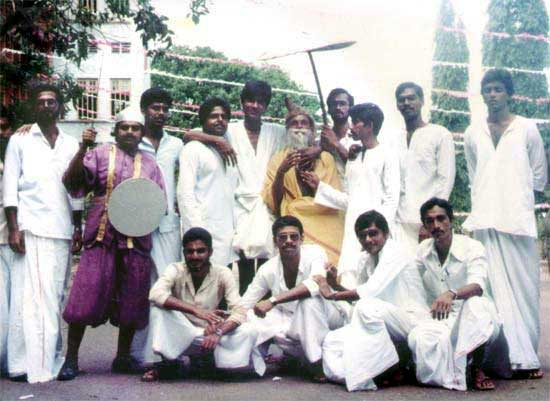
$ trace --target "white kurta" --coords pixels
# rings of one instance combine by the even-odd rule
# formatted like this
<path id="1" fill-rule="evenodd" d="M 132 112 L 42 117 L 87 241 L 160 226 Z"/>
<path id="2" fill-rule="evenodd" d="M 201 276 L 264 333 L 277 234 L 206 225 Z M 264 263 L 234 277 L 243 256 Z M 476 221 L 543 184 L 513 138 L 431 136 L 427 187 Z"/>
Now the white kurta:
<path id="1" fill-rule="evenodd" d="M 351 323 L 340 329 L 330 332 L 325 338 L 323 345 L 323 364 L 325 375 L 332 380 L 345 383 L 348 391 L 376 389 L 373 378 L 396 363 L 398 358 L 393 342 L 406 340 L 408 334 L 418 319 L 427 317 L 428 311 L 425 291 L 418 270 L 407 252 L 403 251 L 401 245 L 389 238 L 380 253 L 378 265 L 375 266 L 373 257 L 365 252 L 362 256 L 356 270 L 345 272 L 341 278 L 342 285 L 346 288 L 356 288 L 360 299 L 354 307 Z"/>
<path id="2" fill-rule="evenodd" d="M 36 123 L 26 135 L 13 135 L 10 139 L 6 153 L 3 180 L 3 192 L 4 207 L 16 206 L 19 228 L 25 235 L 26 254 L 15 254 L 10 277 L 11 291 L 8 342 L 8 369 L 10 377 L 26 374 L 30 383 L 43 382 L 55 379 L 64 360 L 61 354 L 61 310 L 66 280 L 69 273 L 70 251 L 70 240 L 72 236 L 72 209 L 82 209 L 82 199 L 71 200 L 62 182 L 62 177 L 79 147 L 78 141 L 60 130 L 53 149 L 49 144 Z"/>
<path id="3" fill-rule="evenodd" d="M 265 318 L 259 318 L 253 314 L 252 308 L 270 291 L 273 297 L 289 290 L 285 282 L 283 268 L 280 256 L 275 255 L 259 268 L 252 282 L 247 289 L 241 300 L 241 306 L 248 310 L 247 319 L 258 330 L 259 334 L 256 345 L 261 345 L 272 339 L 285 351 L 295 356 L 303 356 L 298 342 L 288 337 L 287 333 L 292 323 L 298 302 L 294 301 L 277 305 L 267 313 Z M 306 286 L 313 297 L 319 294 L 319 286 L 311 277 L 315 275 L 326 275 L 324 267 L 328 259 L 325 250 L 317 245 L 310 244 L 301 246 L 300 261 L 295 286 L 302 284 Z"/>
<path id="4" fill-rule="evenodd" d="M 159 228 L 152 233 L 152 245 L 151 256 L 156 267 L 151 270 L 151 283 L 155 282 L 169 264 L 174 263 L 181 260 L 181 245 L 180 218 L 176 211 L 176 173 L 179 163 L 179 156 L 183 147 L 182 140 L 164 132 L 156 150 L 148 138 L 144 137 L 139 146 L 140 149 L 154 157 L 161 170 L 164 179 L 167 202 L 167 213 L 162 219 Z M 132 356 L 141 363 L 144 359 L 145 345 L 148 327 L 136 332 L 132 344 Z"/>
<path id="5" fill-rule="evenodd" d="M 455 149 L 452 135 L 445 127 L 434 124 L 428 124 L 416 130 L 413 134 L 409 145 L 407 147 L 407 131 L 403 130 L 397 139 L 392 141 L 399 150 L 400 156 L 401 180 L 401 192 L 396 217 L 396 226 L 394 232 L 394 237 L 405 245 L 413 256 L 418 244 L 418 234 L 421 226 L 420 215 L 420 207 L 424 202 L 433 197 L 448 199 L 454 186 L 455 174 Z"/>
<path id="6" fill-rule="evenodd" d="M 339 210 L 346 210 L 344 236 L 340 259 L 338 265 L 339 272 L 356 268 L 361 250 L 361 247 L 354 230 L 355 221 L 360 214 L 369 210 L 376 210 L 383 214 L 391 227 L 394 220 L 399 198 L 399 190 L 400 180 L 399 163 L 396 153 L 384 144 L 380 144 L 374 148 L 365 151 L 364 157 L 360 154 L 353 160 L 347 160 L 344 186 L 345 192 L 338 191 L 325 183 L 320 182 L 314 199 L 316 203 Z"/>
<path id="7" fill-rule="evenodd" d="M 228 126 L 228 139 L 237 154 L 238 163 L 239 183 L 235 191 L 236 203 L 235 213 L 236 217 L 236 232 L 233 244 L 234 249 L 238 252 L 242 250 L 247 258 L 270 257 L 273 253 L 273 243 L 271 233 L 272 218 L 261 196 L 268 163 L 272 156 L 286 146 L 286 131 L 284 126 L 270 123 L 262 123 L 256 149 L 251 144 L 243 122 L 239 121 Z"/>
<path id="8" fill-rule="evenodd" d="M 239 258 L 232 248 L 235 225 L 234 216 L 234 192 L 238 182 L 238 173 L 233 166 L 225 166 L 219 154 L 213 149 L 197 141 L 191 141 L 185 145 L 180 155 L 180 173 L 178 182 L 177 195 L 179 209 L 181 214 L 182 228 L 184 232 L 193 227 L 201 227 L 209 231 L 213 239 L 213 254 L 211 258 L 213 263 L 227 265 Z"/>
<path id="9" fill-rule="evenodd" d="M 433 239 L 424 240 L 419 246 L 416 263 L 422 277 L 430 305 L 441 293 L 452 289 L 457 290 L 469 284 L 478 284 L 483 292 L 483 296 L 474 296 L 465 301 L 460 300 L 454 301 L 448 319 L 436 320 L 429 318 L 420 322 L 409 334 L 408 341 L 416 366 L 417 380 L 421 383 L 458 390 L 466 390 L 466 366 L 468 354 L 484 344 L 489 344 L 497 339 L 500 331 L 500 324 L 496 309 L 491 298 L 487 277 L 488 264 L 484 247 L 480 242 L 460 234 L 453 234 L 451 249 L 442 267 L 439 261 Z"/>
<path id="10" fill-rule="evenodd" d="M 511 369 L 535 369 L 540 367 L 537 351 L 540 336 L 539 307 L 540 280 L 539 271 L 540 264 L 536 242 L 537 232 L 534 210 L 534 191 L 543 191 L 547 180 L 547 168 L 542 138 L 534 122 L 517 115 L 502 135 L 496 149 L 493 144 L 488 126 L 485 121 L 470 126 L 465 133 L 464 149 L 472 188 L 472 211 L 464 224 L 464 228 L 473 231 L 476 238 L 483 242 L 487 250 L 490 265 L 489 276 L 496 305 L 503 322 L 503 331 L 508 344 Z"/>

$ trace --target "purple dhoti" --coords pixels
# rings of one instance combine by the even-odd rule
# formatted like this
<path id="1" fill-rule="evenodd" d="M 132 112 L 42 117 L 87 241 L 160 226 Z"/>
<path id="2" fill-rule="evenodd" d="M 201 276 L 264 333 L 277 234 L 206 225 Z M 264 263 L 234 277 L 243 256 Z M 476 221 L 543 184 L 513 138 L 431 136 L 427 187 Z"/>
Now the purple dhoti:
<path id="1" fill-rule="evenodd" d="M 82 195 L 90 191 L 94 191 L 94 198 L 88 212 L 83 240 L 84 248 L 63 316 L 68 323 L 97 326 L 104 323 L 110 318 L 111 324 L 141 329 L 147 326 L 149 313 L 148 293 L 150 286 L 150 274 L 153 264 L 150 254 L 152 246 L 150 235 L 136 238 L 130 238 L 116 231 L 106 217 L 105 211 L 106 205 L 105 199 L 108 195 L 108 187 L 114 188 L 126 179 L 139 177 L 151 179 L 164 189 L 162 174 L 154 159 L 143 152 L 137 159 L 118 149 L 113 149 L 111 144 L 106 144 L 88 152 L 84 158 L 85 178 L 84 187 L 74 192 Z"/>

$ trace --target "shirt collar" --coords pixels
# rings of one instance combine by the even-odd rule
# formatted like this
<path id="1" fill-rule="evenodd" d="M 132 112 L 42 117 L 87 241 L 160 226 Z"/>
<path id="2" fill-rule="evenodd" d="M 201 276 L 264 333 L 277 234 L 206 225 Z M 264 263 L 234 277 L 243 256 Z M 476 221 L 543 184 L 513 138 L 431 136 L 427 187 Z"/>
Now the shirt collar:
<path id="1" fill-rule="evenodd" d="M 189 288 L 195 296 L 199 291 L 204 291 L 208 286 L 209 288 L 210 283 L 213 279 L 212 268 L 213 268 L 212 263 L 209 270 L 209 271 L 205 277 L 201 285 L 198 289 L 194 287 L 194 285 L 192 277 L 189 269 L 185 263 L 183 263 L 184 271 L 184 279 L 185 283 L 189 286 Z"/>
<path id="2" fill-rule="evenodd" d="M 447 258 L 452 255 L 456 259 L 461 262 L 467 258 L 467 250 L 464 246 L 460 236 L 453 232 L 452 243 Z M 425 258 L 432 254 L 437 258 L 437 251 L 435 247 L 435 241 L 431 238 L 425 241 L 431 241 L 430 245 L 424 250 L 423 258 Z"/>

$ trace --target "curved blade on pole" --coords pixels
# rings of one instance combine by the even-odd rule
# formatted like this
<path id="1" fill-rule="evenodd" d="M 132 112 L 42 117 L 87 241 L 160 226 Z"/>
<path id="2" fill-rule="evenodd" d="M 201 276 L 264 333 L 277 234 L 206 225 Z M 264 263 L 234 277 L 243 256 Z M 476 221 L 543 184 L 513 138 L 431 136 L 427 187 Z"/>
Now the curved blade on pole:
<path id="1" fill-rule="evenodd" d="M 306 52 L 314 52 L 329 51 L 341 49 L 349 47 L 355 44 L 357 42 L 355 41 L 347 41 L 345 42 L 340 42 L 329 45 L 324 46 L 306 50 Z"/>

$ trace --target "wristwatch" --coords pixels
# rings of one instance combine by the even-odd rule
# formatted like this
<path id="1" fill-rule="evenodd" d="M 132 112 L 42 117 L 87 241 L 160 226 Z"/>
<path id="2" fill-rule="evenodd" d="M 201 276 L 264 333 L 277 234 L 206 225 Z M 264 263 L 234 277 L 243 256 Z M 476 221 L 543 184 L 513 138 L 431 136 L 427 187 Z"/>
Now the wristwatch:
<path id="1" fill-rule="evenodd" d="M 274 296 L 273 296 L 269 298 L 269 302 L 270 302 L 275 306 L 277 303 L 276 297 Z"/>
<path id="2" fill-rule="evenodd" d="M 224 336 L 223 335 L 223 333 L 221 329 L 221 328 L 217 328 L 214 333 L 216 335 L 220 337 Z"/>
<path id="3" fill-rule="evenodd" d="M 456 300 L 458 295 L 457 292 L 457 290 L 453 288 L 449 288 L 451 289 L 447 290 L 453 294 L 453 300 Z"/>

